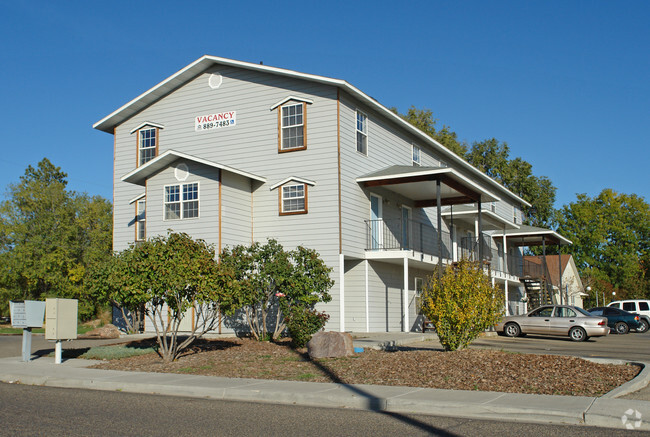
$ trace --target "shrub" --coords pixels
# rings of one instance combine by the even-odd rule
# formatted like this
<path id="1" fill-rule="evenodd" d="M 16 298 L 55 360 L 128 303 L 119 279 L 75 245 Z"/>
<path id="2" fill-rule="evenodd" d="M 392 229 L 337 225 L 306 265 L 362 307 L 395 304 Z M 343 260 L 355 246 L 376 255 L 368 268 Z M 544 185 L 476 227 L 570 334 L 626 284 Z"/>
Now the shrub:
<path id="1" fill-rule="evenodd" d="M 432 277 L 424 287 L 423 294 L 422 313 L 433 322 L 442 345 L 447 351 L 465 348 L 486 329 L 496 324 L 501 318 L 504 308 L 503 292 L 490 284 L 490 279 L 478 263 L 464 259 L 459 262 L 447 267 L 441 280 Z"/>
<path id="2" fill-rule="evenodd" d="M 302 306 L 294 306 L 288 310 L 288 314 L 285 315 L 285 320 L 288 332 L 295 347 L 300 348 L 305 347 L 313 335 L 324 327 L 330 316 L 323 312 L 319 312 L 313 309 Z"/>

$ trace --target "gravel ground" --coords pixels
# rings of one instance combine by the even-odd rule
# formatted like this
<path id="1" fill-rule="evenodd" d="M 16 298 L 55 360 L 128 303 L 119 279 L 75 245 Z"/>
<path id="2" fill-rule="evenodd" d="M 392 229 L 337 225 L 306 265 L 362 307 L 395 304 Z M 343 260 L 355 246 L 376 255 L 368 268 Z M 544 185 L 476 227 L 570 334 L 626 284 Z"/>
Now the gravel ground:
<path id="1" fill-rule="evenodd" d="M 99 363 L 96 368 L 120 370 L 191 374 L 227 377 L 347 383 L 408 386 L 447 389 L 491 391 L 517 393 L 586 396 L 600 396 L 634 378 L 640 371 L 639 366 L 598 364 L 580 358 L 552 355 L 523 354 L 492 350 L 469 349 L 453 352 L 444 352 L 427 350 L 385 351 L 368 350 L 350 357 L 310 360 L 305 349 L 292 349 L 289 342 L 272 343 L 243 339 L 200 340 L 174 363 L 164 364 L 157 353 Z"/>

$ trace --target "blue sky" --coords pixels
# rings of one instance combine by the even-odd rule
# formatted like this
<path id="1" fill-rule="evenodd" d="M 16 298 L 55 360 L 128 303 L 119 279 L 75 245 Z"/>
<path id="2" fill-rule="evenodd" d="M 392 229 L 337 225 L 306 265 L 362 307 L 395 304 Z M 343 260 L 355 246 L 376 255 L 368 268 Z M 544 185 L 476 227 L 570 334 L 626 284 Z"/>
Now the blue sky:
<path id="1" fill-rule="evenodd" d="M 112 198 L 112 136 L 92 129 L 92 124 L 204 54 L 226 57 L 347 80 L 388 107 L 394 106 L 404 113 L 410 105 L 432 109 L 440 125 L 447 124 L 469 143 L 493 137 L 510 145 L 512 158 L 519 156 L 531 163 L 535 174 L 549 177 L 558 189 L 556 207 L 574 201 L 576 193 L 598 194 L 604 187 L 650 199 L 650 109 L 650 1 L 589 1 L 522 1 L 324 2 L 243 1 L 220 2 L 110 1 L 96 6 L 94 2 L 9 1 L 0 3 L 0 34 L 3 67 L 0 71 L 0 150 L 0 190 L 17 181 L 27 167 L 47 157 L 69 174 L 69 188 Z"/>

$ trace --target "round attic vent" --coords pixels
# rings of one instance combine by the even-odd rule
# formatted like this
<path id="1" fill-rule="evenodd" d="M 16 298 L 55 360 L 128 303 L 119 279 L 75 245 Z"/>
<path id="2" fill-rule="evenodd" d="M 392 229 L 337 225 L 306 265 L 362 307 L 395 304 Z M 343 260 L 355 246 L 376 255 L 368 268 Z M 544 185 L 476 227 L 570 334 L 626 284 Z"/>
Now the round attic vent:
<path id="1" fill-rule="evenodd" d="M 214 74 L 211 74 L 209 78 L 209 84 L 210 88 L 215 89 L 219 88 L 221 86 L 222 82 L 222 76 L 218 73 Z"/>
<path id="2" fill-rule="evenodd" d="M 179 181 L 184 181 L 188 178 L 189 174 L 189 170 L 186 164 L 184 163 L 179 163 L 175 168 L 174 172 L 175 178 Z"/>

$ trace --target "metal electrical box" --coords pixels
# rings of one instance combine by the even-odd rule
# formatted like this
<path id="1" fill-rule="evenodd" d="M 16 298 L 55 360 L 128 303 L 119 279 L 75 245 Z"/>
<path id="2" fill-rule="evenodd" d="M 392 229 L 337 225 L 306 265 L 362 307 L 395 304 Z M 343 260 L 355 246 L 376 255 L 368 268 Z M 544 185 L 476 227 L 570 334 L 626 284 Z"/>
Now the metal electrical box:
<path id="1" fill-rule="evenodd" d="M 45 311 L 46 303 L 42 301 L 37 301 L 25 300 L 23 301 L 10 301 L 11 324 L 15 328 L 41 328 L 43 325 L 43 320 Z"/>
<path id="2" fill-rule="evenodd" d="M 46 316 L 45 339 L 50 340 L 68 340 L 77 338 L 77 321 L 78 301 L 74 299 L 48 298 L 46 301 Z"/>

